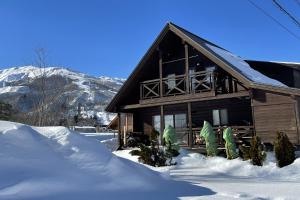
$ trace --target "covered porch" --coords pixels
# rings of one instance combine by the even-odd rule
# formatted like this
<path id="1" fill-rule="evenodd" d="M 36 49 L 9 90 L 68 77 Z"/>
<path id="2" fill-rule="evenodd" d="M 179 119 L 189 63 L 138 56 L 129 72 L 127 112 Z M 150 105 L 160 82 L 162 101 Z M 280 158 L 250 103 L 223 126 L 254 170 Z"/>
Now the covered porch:
<path id="1" fill-rule="evenodd" d="M 199 136 L 204 120 L 210 122 L 216 133 L 218 143 L 220 147 L 224 146 L 223 135 L 224 127 L 228 126 L 232 127 L 236 138 L 236 142 L 241 142 L 242 140 L 249 139 L 254 135 L 251 101 L 250 97 L 240 97 L 238 98 L 232 98 L 212 100 L 189 102 L 176 104 L 172 104 L 148 107 L 130 109 L 125 113 L 120 114 L 120 133 L 122 143 L 126 145 L 126 138 L 129 133 L 132 132 L 139 134 L 149 135 L 153 127 L 156 130 L 160 133 L 160 141 L 162 141 L 162 134 L 165 127 L 169 125 L 175 128 L 177 140 L 181 146 L 198 148 L 205 143 L 200 140 Z"/>

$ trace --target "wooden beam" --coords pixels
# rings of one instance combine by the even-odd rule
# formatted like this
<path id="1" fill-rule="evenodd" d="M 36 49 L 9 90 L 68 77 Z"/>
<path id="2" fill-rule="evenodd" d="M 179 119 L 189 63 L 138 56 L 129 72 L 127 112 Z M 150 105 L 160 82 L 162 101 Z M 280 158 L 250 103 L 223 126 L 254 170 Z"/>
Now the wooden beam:
<path id="1" fill-rule="evenodd" d="M 188 136 L 189 140 L 188 143 L 189 147 L 193 147 L 193 139 L 194 141 L 193 136 L 192 125 L 192 121 L 191 106 L 191 102 L 189 102 L 187 103 L 188 109 L 188 124 L 189 132 L 188 134 L 189 138 Z"/>
<path id="2" fill-rule="evenodd" d="M 128 125 L 128 115 L 126 112 L 125 116 L 125 120 L 124 133 L 124 139 L 123 137 L 124 142 L 123 142 L 125 147 L 126 145 L 127 147 L 127 139 Z"/>
<path id="3" fill-rule="evenodd" d="M 122 134 L 121 127 L 121 116 L 119 112 L 118 115 L 118 143 L 120 148 L 122 146 L 122 142 L 121 135 Z"/>
<path id="4" fill-rule="evenodd" d="M 164 107 L 162 104 L 160 107 L 160 142 L 162 146 L 163 142 L 163 138 L 164 124 L 165 124 L 164 119 Z"/>
<path id="5" fill-rule="evenodd" d="M 136 104 L 126 105 L 120 108 L 125 110 L 130 109 L 134 109 L 138 108 L 149 107 L 165 105 L 169 105 L 183 103 L 191 102 L 204 101 L 221 99 L 234 98 L 245 97 L 249 97 L 249 92 L 247 91 L 242 91 L 242 92 L 227 94 L 214 95 L 213 93 L 209 92 L 210 94 L 208 95 L 203 93 L 203 94 L 180 95 L 179 96 L 180 98 L 175 98 L 178 97 L 178 96 L 172 97 L 166 97 L 146 100 L 142 100 L 141 99 L 140 104 Z"/>
<path id="6" fill-rule="evenodd" d="M 189 88 L 190 84 L 189 77 L 189 55 L 188 50 L 188 46 L 185 42 L 184 46 L 185 52 L 185 76 L 186 86 L 185 90 L 186 88 L 186 93 L 189 93 L 190 89 Z"/>
<path id="7" fill-rule="evenodd" d="M 300 115 L 299 110 L 299 101 L 297 97 L 294 97 L 295 102 L 294 105 L 295 114 L 296 122 L 297 129 L 298 141 L 298 145 L 300 145 L 300 126 L 299 122 L 300 124 L 299 113 Z"/>

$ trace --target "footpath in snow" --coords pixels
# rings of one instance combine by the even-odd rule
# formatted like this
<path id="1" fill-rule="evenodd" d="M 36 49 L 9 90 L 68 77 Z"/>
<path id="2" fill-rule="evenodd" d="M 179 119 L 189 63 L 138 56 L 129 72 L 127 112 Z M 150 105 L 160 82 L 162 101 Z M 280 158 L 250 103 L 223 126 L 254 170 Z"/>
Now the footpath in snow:
<path id="1" fill-rule="evenodd" d="M 32 127 L 12 122 L 0 121 L 0 200 L 18 199 L 22 200 L 31 199 L 45 200 L 70 199 L 74 200 L 113 199 L 120 199 L 124 200 L 141 199 L 145 200 L 156 199 L 176 199 L 190 196 L 199 198 L 216 194 L 215 192 L 202 186 L 197 186 L 185 181 L 178 180 L 174 180 L 164 174 L 152 170 L 144 166 L 126 159 L 118 157 L 113 154 L 102 144 L 96 140 L 71 131 L 63 127 Z"/>

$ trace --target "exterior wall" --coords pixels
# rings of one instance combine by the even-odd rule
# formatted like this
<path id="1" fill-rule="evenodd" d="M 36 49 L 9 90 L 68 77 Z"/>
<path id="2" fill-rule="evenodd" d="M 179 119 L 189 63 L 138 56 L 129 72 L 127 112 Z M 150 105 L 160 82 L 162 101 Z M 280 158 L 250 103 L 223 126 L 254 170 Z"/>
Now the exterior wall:
<path id="1" fill-rule="evenodd" d="M 237 126 L 242 125 L 253 125 L 252 118 L 251 104 L 250 99 L 244 98 L 232 98 L 230 99 L 214 100 L 206 101 L 192 102 L 191 107 L 192 123 L 194 128 L 202 127 L 204 120 L 209 121 L 211 124 L 213 120 L 212 113 L 212 109 L 220 109 L 227 108 L 228 112 L 228 119 L 229 125 L 233 125 Z M 145 108 L 136 109 L 131 111 L 134 117 L 134 132 L 142 132 L 146 134 L 150 133 L 152 125 L 152 116 L 156 115 L 160 115 L 160 107 L 149 107 Z M 164 105 L 164 115 L 185 113 L 188 114 L 188 107 L 187 103 L 180 103 L 182 104 Z M 188 121 L 188 115 L 187 118 Z"/>
<path id="2" fill-rule="evenodd" d="M 192 119 L 193 127 L 202 127 L 204 119 L 212 124 L 213 120 L 212 111 L 214 109 L 220 109 L 227 108 L 228 112 L 228 119 L 229 125 L 252 125 L 252 119 L 251 106 L 250 99 L 242 98 L 241 99 L 237 98 L 233 98 L 229 99 L 217 100 L 210 101 L 196 102 L 192 103 Z"/>
<path id="3" fill-rule="evenodd" d="M 282 131 L 286 133 L 291 141 L 295 144 L 299 144 L 299 137 L 298 128 L 297 115 L 299 115 L 296 110 L 296 101 L 290 96 L 275 93 L 267 92 L 260 90 L 254 90 L 253 95 L 252 103 L 256 134 L 257 136 L 261 137 L 263 142 L 268 143 L 273 143 L 276 135 L 276 131 Z"/>

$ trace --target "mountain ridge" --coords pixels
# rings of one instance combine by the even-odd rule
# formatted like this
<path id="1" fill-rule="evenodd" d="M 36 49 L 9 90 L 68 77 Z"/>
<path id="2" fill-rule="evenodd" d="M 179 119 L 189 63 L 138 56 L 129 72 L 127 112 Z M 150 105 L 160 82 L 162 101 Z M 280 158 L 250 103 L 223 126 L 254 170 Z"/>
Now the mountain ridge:
<path id="1" fill-rule="evenodd" d="M 61 67 L 50 67 L 40 68 L 32 65 L 7 68 L 0 70 L 0 100 L 9 103 L 19 111 L 29 113 L 34 111 L 35 109 L 34 99 L 40 99 L 43 92 L 50 96 L 56 96 L 52 102 L 50 100 L 47 106 L 54 108 L 59 107 L 62 101 L 67 108 L 65 111 L 64 116 L 69 118 L 76 115 L 79 111 L 83 118 L 97 117 L 100 123 L 104 125 L 109 123 L 111 119 L 116 115 L 104 112 L 104 109 L 123 84 L 126 79 L 120 78 L 114 78 L 107 76 L 101 76 L 97 77 L 73 70 L 69 68 Z M 43 83 L 44 92 L 40 89 L 41 83 Z"/>

